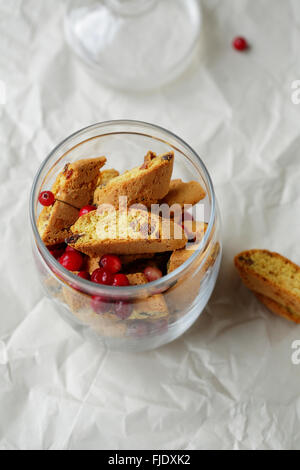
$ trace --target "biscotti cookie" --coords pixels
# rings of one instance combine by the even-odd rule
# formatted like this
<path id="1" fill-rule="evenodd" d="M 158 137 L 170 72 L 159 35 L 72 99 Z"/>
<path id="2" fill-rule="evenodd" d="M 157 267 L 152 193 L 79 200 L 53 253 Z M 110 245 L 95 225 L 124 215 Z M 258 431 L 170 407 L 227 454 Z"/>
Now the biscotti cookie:
<path id="1" fill-rule="evenodd" d="M 187 239 L 181 226 L 169 220 L 165 220 L 158 216 L 141 210 L 132 209 L 128 211 L 93 211 L 79 218 L 75 224 L 71 227 L 72 234 L 67 241 L 69 245 L 82 252 L 92 257 L 100 256 L 104 253 L 109 253 L 129 255 L 130 254 L 155 253 L 169 251 L 182 248 L 186 245 Z"/>
<path id="2" fill-rule="evenodd" d="M 209 244 L 202 254 L 197 259 L 193 261 L 193 270 L 188 272 L 178 280 L 174 286 L 168 290 L 165 296 L 168 306 L 177 319 L 187 314 L 185 310 L 187 305 L 191 306 L 196 300 L 199 294 L 201 283 L 209 276 L 212 271 L 213 267 L 219 258 L 221 248 L 219 242 L 213 244 Z M 171 268 L 175 269 L 180 265 L 173 264 Z"/>
<path id="3" fill-rule="evenodd" d="M 168 273 L 172 272 L 180 266 L 192 256 L 192 255 L 199 246 L 199 244 L 203 237 L 207 228 L 207 224 L 202 222 L 192 221 L 190 223 L 186 222 L 185 225 L 185 230 L 190 224 L 191 225 L 189 233 L 193 233 L 193 237 L 195 234 L 195 240 L 186 247 L 179 250 L 175 250 L 171 255 L 168 265 Z"/>
<path id="4" fill-rule="evenodd" d="M 144 299 L 139 299 L 134 301 L 133 306 L 133 310 L 128 320 L 143 320 L 148 319 L 155 320 L 165 318 L 169 316 L 168 308 L 165 301 L 163 296 L 160 294 L 156 294 Z M 133 274 L 129 274 L 127 275 L 130 285 L 141 285 L 149 283 L 146 276 L 142 273 L 137 273 Z"/>
<path id="5" fill-rule="evenodd" d="M 197 204 L 200 200 L 204 199 L 206 195 L 205 191 L 199 183 L 195 181 L 191 181 L 186 183 L 179 179 L 175 179 L 170 182 L 169 192 L 160 202 L 160 204 L 166 203 L 171 207 L 172 205 L 177 204 L 183 208 L 185 204 L 186 205 L 193 205 Z"/>
<path id="6" fill-rule="evenodd" d="M 113 169 L 107 169 L 100 172 L 100 175 L 97 182 L 96 189 L 98 188 L 101 189 L 105 187 L 109 181 L 118 176 L 119 176 L 119 172 L 117 170 Z"/>
<path id="7" fill-rule="evenodd" d="M 39 233 L 44 243 L 48 245 L 53 245 L 58 244 L 63 242 L 68 235 L 70 226 L 78 219 L 79 214 L 79 210 L 71 206 L 59 201 L 56 201 L 53 206 L 44 207 L 40 214 L 37 224 Z"/>
<path id="8" fill-rule="evenodd" d="M 105 156 L 93 159 L 79 160 L 71 164 L 65 165 L 64 169 L 58 176 L 52 188 L 52 192 L 56 200 L 52 206 L 44 207 L 38 219 L 38 229 L 43 242 L 48 245 L 52 245 L 58 243 L 62 243 L 67 236 L 70 226 L 77 220 L 80 208 L 90 203 L 92 199 L 99 175 L 99 171 L 106 161 Z"/>
<path id="9" fill-rule="evenodd" d="M 100 170 L 104 165 L 106 161 L 106 157 L 99 157 L 97 158 L 83 159 L 72 163 L 66 164 L 63 171 L 58 176 L 52 188 L 52 191 L 56 199 L 67 203 L 79 209 L 88 204 L 92 201 L 94 192 L 99 178 Z"/>
<path id="10" fill-rule="evenodd" d="M 105 337 L 117 338 L 126 336 L 127 326 L 124 321 L 120 320 L 114 313 L 110 312 L 99 314 L 95 313 L 91 307 L 91 297 L 67 286 L 63 286 L 62 293 L 65 301 L 74 315 L 80 322 L 89 327 L 98 334 Z"/>
<path id="11" fill-rule="evenodd" d="M 265 305 L 271 312 L 284 318 L 294 322 L 298 324 L 300 324 L 300 316 L 295 313 L 291 307 L 285 306 L 284 306 L 269 298 L 261 294 L 259 294 L 255 293 L 255 294 L 259 301 Z"/>
<path id="12" fill-rule="evenodd" d="M 253 250 L 245 251 L 239 254 L 235 257 L 234 262 L 244 284 L 252 291 L 274 301 L 285 309 L 292 311 L 294 316 L 300 316 L 300 267 L 281 255 L 267 250 L 257 250 Z"/>
<path id="13" fill-rule="evenodd" d="M 112 179 L 103 187 L 97 188 L 94 195 L 94 202 L 96 205 L 109 204 L 117 208 L 119 207 L 119 196 L 126 196 L 128 206 L 138 203 L 148 207 L 152 204 L 163 198 L 168 192 L 174 163 L 174 153 L 171 152 L 158 156 L 151 152 L 148 152 L 142 165 Z"/>

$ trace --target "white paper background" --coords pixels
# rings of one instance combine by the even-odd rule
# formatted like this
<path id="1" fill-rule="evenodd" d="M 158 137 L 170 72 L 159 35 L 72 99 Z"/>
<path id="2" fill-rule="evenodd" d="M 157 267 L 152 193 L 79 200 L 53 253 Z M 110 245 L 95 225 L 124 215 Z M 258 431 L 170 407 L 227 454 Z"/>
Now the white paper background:
<path id="1" fill-rule="evenodd" d="M 0 77 L 7 85 L 7 103 L 0 106 L 0 247 L 1 279 L 0 292 L 0 449 L 154 449 L 300 449 L 300 367 L 291 363 L 291 343 L 300 338 L 300 328 L 268 313 L 241 284 L 233 267 L 232 258 L 239 250 L 257 247 L 277 250 L 300 264 L 299 223 L 300 184 L 300 107 L 291 103 L 291 82 L 300 78 L 300 3 L 296 0 L 203 0 L 204 24 L 201 53 L 194 64 L 180 80 L 157 92 L 137 95 L 107 90 L 72 56 L 64 41 L 62 23 L 67 1 L 0 0 Z M 178 134 L 202 154 L 214 181 L 223 217 L 224 258 L 218 283 L 209 305 L 198 321 L 184 337 L 156 351 L 134 355 L 105 351 L 86 343 L 58 316 L 53 305 L 43 295 L 37 282 L 31 257 L 28 215 L 28 193 L 37 167 L 54 145 L 75 130 L 97 121 L 121 118 L 139 119 L 159 124 Z M 253 45 L 248 54 L 240 54 L 232 50 L 230 44 L 236 34 L 244 34 Z"/>

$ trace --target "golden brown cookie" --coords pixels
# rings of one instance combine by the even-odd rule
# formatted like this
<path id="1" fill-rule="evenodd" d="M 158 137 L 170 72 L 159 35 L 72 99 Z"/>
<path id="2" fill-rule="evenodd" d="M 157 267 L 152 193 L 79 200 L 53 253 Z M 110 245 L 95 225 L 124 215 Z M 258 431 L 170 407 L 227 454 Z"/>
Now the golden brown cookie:
<path id="1" fill-rule="evenodd" d="M 143 320 L 147 319 L 154 320 L 165 318 L 169 315 L 168 309 L 165 301 L 163 295 L 159 294 L 157 294 L 141 299 L 135 300 L 133 304 L 133 310 L 128 320 Z M 137 273 L 133 274 L 128 274 L 127 276 L 131 285 L 141 285 L 149 283 L 146 276 L 142 273 Z"/>
<path id="2" fill-rule="evenodd" d="M 85 325 L 90 327 L 98 334 L 105 337 L 117 338 L 126 336 L 127 326 L 124 321 L 120 320 L 113 312 L 109 312 L 101 314 L 98 314 L 94 312 L 91 306 L 91 297 L 68 286 L 63 286 L 62 293 L 65 301 L 76 318 Z"/>
<path id="3" fill-rule="evenodd" d="M 100 175 L 97 182 L 97 188 L 101 189 L 105 187 L 109 181 L 118 176 L 119 176 L 119 172 L 117 170 L 113 169 L 107 169 L 100 172 Z"/>
<path id="4" fill-rule="evenodd" d="M 183 209 L 184 205 L 195 205 L 201 200 L 205 198 L 206 194 L 204 190 L 200 184 L 196 181 L 184 182 L 180 179 L 175 179 L 170 182 L 169 192 L 167 194 L 160 202 L 160 204 L 164 203 L 169 205 L 170 207 L 175 204 L 180 205 Z"/>
<path id="5" fill-rule="evenodd" d="M 78 219 L 79 214 L 79 210 L 62 202 L 56 201 L 53 206 L 45 207 L 42 210 L 38 219 L 38 227 L 39 233 L 44 243 L 48 245 L 53 245 L 64 242 L 65 238 L 68 237 L 69 231 L 70 226 Z"/>
<path id="6" fill-rule="evenodd" d="M 186 247 L 179 250 L 175 250 L 171 255 L 168 265 L 168 273 L 172 272 L 180 266 L 186 261 L 188 260 L 198 247 L 204 235 L 207 228 L 207 224 L 202 222 L 191 221 L 185 223 L 185 229 L 189 228 L 189 235 L 187 234 L 188 238 L 192 233 L 195 234 L 196 239 L 193 243 L 189 243 Z"/>
<path id="7" fill-rule="evenodd" d="M 83 206 L 91 202 L 99 175 L 99 171 L 106 161 L 105 156 L 93 159 L 79 160 L 73 163 L 65 165 L 64 169 L 58 176 L 52 188 L 56 201 L 52 206 L 44 207 L 38 219 L 38 229 L 42 239 L 45 244 L 50 245 L 63 242 L 67 236 L 70 226 L 77 220 L 79 213 L 79 209 Z"/>
<path id="8" fill-rule="evenodd" d="M 169 251 L 185 247 L 187 239 L 181 226 L 169 220 L 165 220 L 160 217 L 141 210 L 132 209 L 129 211 L 117 211 L 105 210 L 101 212 L 98 209 L 79 218 L 71 228 L 72 235 L 68 240 L 68 244 L 82 252 L 92 257 L 100 256 L 104 253 L 124 254 L 125 255 L 133 254 L 154 253 Z"/>
<path id="9" fill-rule="evenodd" d="M 105 204 L 110 204 L 116 208 L 119 208 L 119 196 L 127 196 L 127 200 L 128 206 L 138 203 L 148 207 L 162 198 L 168 193 L 174 162 L 174 153 L 171 152 L 158 156 L 151 152 L 148 152 L 142 165 L 131 170 L 127 171 L 123 174 L 110 180 L 104 187 L 97 188 L 94 195 L 94 203 L 98 205 Z"/>
<path id="10" fill-rule="evenodd" d="M 289 306 L 284 306 L 269 298 L 261 294 L 255 293 L 255 294 L 259 301 L 265 305 L 269 310 L 275 314 L 283 317 L 284 318 L 294 322 L 298 324 L 300 324 L 300 316 L 293 312 L 292 308 L 288 307 Z"/>
<path id="11" fill-rule="evenodd" d="M 220 253 L 220 244 L 218 242 L 209 244 L 201 255 L 195 260 L 193 262 L 192 268 L 185 274 L 179 278 L 175 285 L 166 292 L 165 297 L 170 310 L 175 313 L 176 318 L 179 318 L 185 315 L 187 310 L 195 303 L 200 291 L 201 285 L 206 276 L 210 273 L 218 258 Z M 170 268 L 173 270 L 180 266 L 174 263 Z M 171 272 L 169 265 L 169 272 Z"/>
<path id="12" fill-rule="evenodd" d="M 279 313 L 279 307 L 272 302 L 279 304 L 281 312 L 283 312 L 282 308 L 292 313 L 294 317 L 300 317 L 300 267 L 281 255 L 267 250 L 261 250 L 255 249 L 253 250 L 245 251 L 239 254 L 235 257 L 234 262 L 244 284 L 252 291 L 263 296 L 260 300 L 264 300 L 264 303 L 269 305 L 274 313 Z M 265 299 L 271 299 L 266 301 Z"/>
<path id="13" fill-rule="evenodd" d="M 79 209 L 88 204 L 91 203 L 98 179 L 100 170 L 104 165 L 106 161 L 106 157 L 98 157 L 100 158 L 83 159 L 72 163 L 66 164 L 63 171 L 58 176 L 52 188 L 52 191 L 56 199 L 67 203 Z"/>

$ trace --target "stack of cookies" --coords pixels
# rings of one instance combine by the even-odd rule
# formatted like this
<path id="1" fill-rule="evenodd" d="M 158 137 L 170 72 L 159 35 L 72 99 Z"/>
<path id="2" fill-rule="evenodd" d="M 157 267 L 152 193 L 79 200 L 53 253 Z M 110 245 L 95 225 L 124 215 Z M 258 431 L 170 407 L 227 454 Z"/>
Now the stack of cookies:
<path id="1" fill-rule="evenodd" d="M 179 179 L 172 180 L 174 153 L 170 152 L 160 155 L 149 151 L 139 167 L 134 168 L 120 175 L 116 169 L 102 169 L 106 163 L 106 157 L 79 160 L 65 165 L 51 189 L 40 194 L 39 202 L 44 206 L 38 218 L 38 229 L 41 238 L 50 251 L 64 267 L 80 277 L 89 281 L 116 287 L 147 284 L 175 270 L 185 262 L 199 245 L 207 226 L 203 221 L 194 221 L 191 215 L 182 219 L 182 215 L 185 205 L 195 205 L 206 196 L 205 191 L 197 181 L 184 182 Z M 132 303 L 121 300 L 104 299 L 96 296 L 91 297 L 75 286 L 65 285 L 62 290 L 63 299 L 78 318 L 91 326 L 101 334 L 122 336 L 131 331 L 138 332 L 146 319 L 151 325 L 159 323 L 165 325 L 169 317 L 168 307 L 163 295 L 159 293 L 146 298 L 136 299 Z M 158 212 L 153 211 L 153 207 L 160 208 Z M 166 214 L 160 212 L 164 206 Z"/>

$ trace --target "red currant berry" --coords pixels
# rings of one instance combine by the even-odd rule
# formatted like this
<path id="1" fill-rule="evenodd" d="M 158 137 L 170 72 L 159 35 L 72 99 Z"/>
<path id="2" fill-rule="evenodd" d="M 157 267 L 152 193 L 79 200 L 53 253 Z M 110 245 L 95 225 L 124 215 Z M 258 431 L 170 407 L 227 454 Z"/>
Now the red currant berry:
<path id="1" fill-rule="evenodd" d="M 52 246 L 48 248 L 49 251 L 52 256 L 57 259 L 61 257 L 65 251 L 65 244 L 60 244 L 58 245 Z"/>
<path id="2" fill-rule="evenodd" d="M 113 282 L 113 286 L 121 287 L 124 286 L 129 286 L 130 284 L 128 278 L 125 274 L 116 274 L 114 277 Z"/>
<path id="3" fill-rule="evenodd" d="M 91 277 L 91 281 L 99 284 L 110 285 L 112 285 L 114 280 L 114 278 L 113 274 L 106 270 L 102 268 L 98 268 L 93 272 Z"/>
<path id="4" fill-rule="evenodd" d="M 79 217 L 80 217 L 92 211 L 95 211 L 96 210 L 96 206 L 91 205 L 87 205 L 83 207 L 82 207 L 79 213 Z"/>
<path id="5" fill-rule="evenodd" d="M 112 273 L 117 273 L 121 270 L 122 266 L 122 265 L 121 261 L 119 257 L 114 255 L 103 255 L 101 258 L 99 265 Z"/>
<path id="6" fill-rule="evenodd" d="M 148 282 L 151 282 L 156 280 L 162 277 L 162 273 L 158 268 L 150 266 L 149 266 L 144 269 L 144 273 L 147 278 Z"/>
<path id="7" fill-rule="evenodd" d="M 81 268 L 83 263 L 83 258 L 80 253 L 76 252 L 71 252 L 67 253 L 65 252 L 59 259 L 59 263 L 65 268 L 68 270 L 73 271 L 80 271 Z"/>
<path id="8" fill-rule="evenodd" d="M 68 245 L 65 250 L 66 253 L 75 252 L 75 253 L 79 253 L 78 250 L 77 250 L 74 248 Z"/>
<path id="9" fill-rule="evenodd" d="M 111 303 L 110 305 L 109 299 L 103 296 L 92 296 L 91 302 L 91 306 L 95 313 L 100 314 L 106 313 L 106 312 L 110 310 Z"/>
<path id="10" fill-rule="evenodd" d="M 41 205 L 46 206 L 50 206 L 54 204 L 55 200 L 54 194 L 50 191 L 45 191 L 41 192 L 38 199 Z"/>
<path id="11" fill-rule="evenodd" d="M 129 317 L 132 311 L 132 304 L 129 303 L 129 302 L 122 300 L 118 300 L 115 304 L 115 314 L 120 318 L 124 320 Z"/>
<path id="12" fill-rule="evenodd" d="M 234 38 L 234 39 L 232 43 L 233 47 L 233 48 L 239 51 L 243 51 L 247 49 L 248 48 L 248 44 L 245 38 L 243 37 L 238 37 Z"/>
<path id="13" fill-rule="evenodd" d="M 78 276 L 78 277 L 88 280 L 90 280 L 90 274 L 86 271 L 81 271 L 77 274 Z"/>

